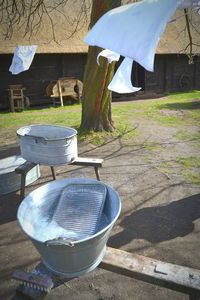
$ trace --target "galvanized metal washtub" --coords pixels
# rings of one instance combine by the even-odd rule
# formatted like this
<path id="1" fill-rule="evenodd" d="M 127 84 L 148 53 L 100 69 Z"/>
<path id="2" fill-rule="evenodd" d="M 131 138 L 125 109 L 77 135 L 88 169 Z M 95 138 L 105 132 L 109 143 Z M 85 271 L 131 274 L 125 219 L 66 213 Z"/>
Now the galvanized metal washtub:
<path id="1" fill-rule="evenodd" d="M 75 159 L 78 155 L 77 144 L 77 131 L 73 128 L 59 126 L 47 125 L 29 125 L 21 128 L 17 130 L 17 134 L 20 139 L 20 144 L 21 154 L 23 158 L 31 162 L 50 166 L 54 166 L 69 163 Z"/>
<path id="2" fill-rule="evenodd" d="M 106 184 L 107 191 L 106 198 L 101 218 L 97 232 L 87 238 L 69 243 L 68 240 L 56 240 L 44 241 L 41 235 L 37 235 L 37 220 L 44 217 L 41 214 L 42 206 L 43 208 L 48 201 L 44 200 L 48 198 L 50 205 L 55 205 L 55 199 L 57 202 L 62 191 L 67 184 L 81 183 L 88 184 L 97 182 L 96 180 L 83 178 L 69 178 L 55 181 L 47 184 L 37 189 L 28 195 L 22 202 L 18 210 L 17 216 L 18 222 L 23 232 L 29 237 L 40 254 L 43 262 L 53 273 L 64 277 L 73 278 L 84 274 L 96 268 L 101 261 L 106 251 L 106 245 L 110 232 L 120 213 L 121 209 L 121 202 L 118 193 Z"/>
<path id="3" fill-rule="evenodd" d="M 21 178 L 20 174 L 15 174 L 15 169 L 24 163 L 26 161 L 19 155 L 14 155 L 1 159 L 0 162 L 0 195 L 3 195 L 19 190 L 21 186 Z M 39 165 L 37 165 L 29 171 L 26 176 L 26 183 L 24 184 L 28 185 L 37 180 L 40 176 L 40 172 Z"/>

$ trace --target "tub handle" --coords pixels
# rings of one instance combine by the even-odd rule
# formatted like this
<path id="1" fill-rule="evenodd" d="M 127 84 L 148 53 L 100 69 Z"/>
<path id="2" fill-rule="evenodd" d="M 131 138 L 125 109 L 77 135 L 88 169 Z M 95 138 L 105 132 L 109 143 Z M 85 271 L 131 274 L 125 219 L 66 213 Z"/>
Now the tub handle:
<path id="1" fill-rule="evenodd" d="M 30 138 L 35 140 L 35 143 L 42 143 L 44 144 L 48 141 L 43 137 L 37 136 L 25 134 L 26 137 Z"/>
<path id="2" fill-rule="evenodd" d="M 45 245 L 48 246 L 59 246 L 63 245 L 71 247 L 74 247 L 74 242 L 72 240 L 63 238 L 56 238 L 54 239 L 45 241 Z"/>
<path id="3" fill-rule="evenodd" d="M 71 142 L 72 144 L 72 138 L 70 137 L 71 138 L 66 138 L 66 145 L 67 147 L 70 146 Z"/>

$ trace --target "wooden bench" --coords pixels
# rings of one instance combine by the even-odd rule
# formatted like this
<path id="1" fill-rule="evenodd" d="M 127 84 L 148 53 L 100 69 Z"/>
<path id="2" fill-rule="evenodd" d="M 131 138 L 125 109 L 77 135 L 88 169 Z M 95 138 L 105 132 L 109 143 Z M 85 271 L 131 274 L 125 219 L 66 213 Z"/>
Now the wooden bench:
<path id="1" fill-rule="evenodd" d="M 70 163 L 69 164 L 69 165 L 84 166 L 89 166 L 94 167 L 96 177 L 99 182 L 100 180 L 99 167 L 103 167 L 102 166 L 104 160 L 99 158 L 90 158 L 78 157 Z M 36 166 L 36 164 L 32 162 L 27 161 L 15 169 L 15 171 L 16 173 L 21 175 L 21 183 L 20 194 L 20 198 L 23 199 L 25 195 L 25 191 L 26 177 L 27 174 L 32 168 Z M 55 170 L 53 166 L 50 166 L 53 179 L 54 180 L 56 180 L 56 174 Z"/>
<path id="2" fill-rule="evenodd" d="M 89 158 L 77 157 L 74 161 L 70 163 L 70 165 L 85 166 L 89 166 L 94 167 L 95 173 L 97 180 L 101 181 L 100 180 L 99 167 L 102 167 L 103 161 L 103 159 L 95 158 Z"/>

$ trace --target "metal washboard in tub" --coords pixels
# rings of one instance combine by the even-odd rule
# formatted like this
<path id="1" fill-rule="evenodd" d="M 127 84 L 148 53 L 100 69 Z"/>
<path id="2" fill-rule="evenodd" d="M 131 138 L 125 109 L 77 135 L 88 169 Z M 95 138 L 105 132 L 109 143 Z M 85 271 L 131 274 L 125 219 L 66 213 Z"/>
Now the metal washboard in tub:
<path id="1" fill-rule="evenodd" d="M 77 131 L 73 128 L 59 126 L 47 125 L 29 125 L 21 128 L 17 130 L 17 134 L 20 139 L 20 144 L 21 154 L 23 158 L 31 162 L 44 165 L 53 166 L 65 164 L 69 163 L 76 158 L 78 154 L 77 145 Z"/>
<path id="2" fill-rule="evenodd" d="M 56 208 L 52 217 L 52 222 L 53 222 L 64 229 L 70 243 L 70 245 L 73 245 L 73 241 L 77 240 L 76 241 L 84 239 L 96 233 L 97 232 L 104 205 L 106 196 L 106 188 L 104 184 L 98 182 L 89 184 L 81 183 L 83 184 L 77 183 L 67 185 L 62 192 Z M 46 244 L 55 243 L 55 240 L 49 241 Z"/>
<path id="3" fill-rule="evenodd" d="M 107 241 L 111 230 L 119 215 L 121 208 L 121 202 L 118 194 L 109 186 L 94 179 L 80 178 L 70 178 L 55 181 L 38 188 L 27 196 L 22 202 L 18 210 L 17 217 L 20 226 L 32 241 L 40 254 L 43 262 L 53 273 L 70 278 L 79 276 L 96 268 L 101 261 L 105 253 Z"/>

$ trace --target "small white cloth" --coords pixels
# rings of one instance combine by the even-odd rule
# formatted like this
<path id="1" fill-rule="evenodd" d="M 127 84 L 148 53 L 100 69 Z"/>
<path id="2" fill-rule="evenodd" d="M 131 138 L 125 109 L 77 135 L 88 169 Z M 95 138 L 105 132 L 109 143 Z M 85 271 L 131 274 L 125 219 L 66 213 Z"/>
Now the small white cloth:
<path id="1" fill-rule="evenodd" d="M 18 45 L 15 50 L 11 65 L 9 69 L 9 70 L 12 74 L 16 75 L 24 71 L 28 70 L 33 60 L 37 47 L 36 45 L 26 46 L 24 46 Z"/>
<path id="2" fill-rule="evenodd" d="M 120 93 L 124 93 L 136 91 L 140 89 L 132 86 L 130 79 L 130 72 L 129 68 L 131 63 L 126 58 L 129 58 L 135 61 L 144 67 L 147 71 L 153 71 L 154 67 L 154 59 L 157 45 L 167 23 L 174 12 L 183 2 L 185 0 L 145 0 L 135 3 L 127 4 L 111 10 L 102 16 L 84 38 L 85 43 L 91 46 L 98 46 L 106 49 L 101 52 L 98 57 L 101 55 L 107 57 L 109 64 L 112 60 L 116 60 L 117 55 L 121 55 L 125 57 L 125 59 L 109 86 L 109 89 Z M 129 73 L 125 73 L 127 68 Z"/>
<path id="3" fill-rule="evenodd" d="M 114 91 L 118 93 L 132 93 L 140 90 L 142 88 L 132 86 L 131 77 L 132 68 L 133 60 L 129 58 L 125 58 L 119 67 L 112 80 L 108 87 L 109 90 Z"/>

